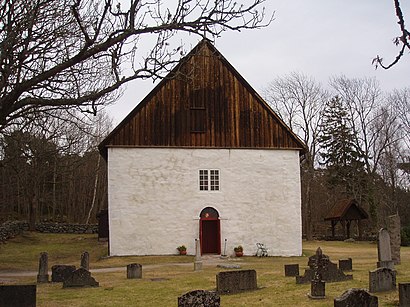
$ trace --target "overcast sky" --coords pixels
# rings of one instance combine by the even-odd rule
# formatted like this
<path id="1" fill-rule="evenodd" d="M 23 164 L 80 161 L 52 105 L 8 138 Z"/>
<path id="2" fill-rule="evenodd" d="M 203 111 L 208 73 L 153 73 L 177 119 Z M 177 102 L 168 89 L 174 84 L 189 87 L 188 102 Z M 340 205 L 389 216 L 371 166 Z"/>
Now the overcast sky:
<path id="1" fill-rule="evenodd" d="M 382 90 L 389 91 L 396 88 L 410 87 L 410 54 L 406 54 L 404 58 L 395 66 L 387 71 L 380 68 L 376 70 L 371 63 L 376 54 L 384 58 L 386 64 L 394 59 L 398 50 L 391 40 L 400 34 L 392 0 L 268 0 L 265 5 L 268 13 L 275 13 L 275 20 L 265 29 L 225 33 L 215 41 L 215 46 L 256 91 L 260 92 L 273 79 L 296 71 L 312 77 L 326 86 L 330 77 L 342 74 L 350 78 L 375 77 L 380 83 Z M 128 84 L 123 95 L 115 105 L 108 108 L 108 112 L 114 119 L 114 124 L 119 123 L 155 86 L 152 81 L 142 81 L 138 80 Z M 408 28 L 410 24 L 410 0 L 402 0 L 402 8 Z M 193 37 L 191 41 L 185 43 L 185 49 L 190 50 L 201 39 Z"/>

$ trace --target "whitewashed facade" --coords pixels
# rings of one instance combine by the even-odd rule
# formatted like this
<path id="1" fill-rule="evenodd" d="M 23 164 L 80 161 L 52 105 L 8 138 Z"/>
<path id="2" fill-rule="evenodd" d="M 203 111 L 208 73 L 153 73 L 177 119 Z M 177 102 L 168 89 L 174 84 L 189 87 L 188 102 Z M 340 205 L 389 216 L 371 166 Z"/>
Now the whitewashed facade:
<path id="1" fill-rule="evenodd" d="M 257 241 L 263 243 L 269 248 L 269 255 L 294 256 L 301 255 L 301 211 L 299 165 L 299 151 L 295 150 L 206 149 L 144 148 L 108 148 L 109 211 L 110 229 L 110 255 L 154 255 L 175 254 L 177 245 L 187 245 L 188 254 L 194 254 L 195 239 L 199 238 L 200 222 L 200 212 L 208 206 L 218 210 L 220 222 L 220 250 L 224 252 L 226 238 L 226 254 L 230 255 L 233 251 L 234 246 L 243 245 L 245 255 L 255 254 Z M 218 169 L 220 176 L 220 191 L 199 191 L 199 173 L 200 169 Z"/>

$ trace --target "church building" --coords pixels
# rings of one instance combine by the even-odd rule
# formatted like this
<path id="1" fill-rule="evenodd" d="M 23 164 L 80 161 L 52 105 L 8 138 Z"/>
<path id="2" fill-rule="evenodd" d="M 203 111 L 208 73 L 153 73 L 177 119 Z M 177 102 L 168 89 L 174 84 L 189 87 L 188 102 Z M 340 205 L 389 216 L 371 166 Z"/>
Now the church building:
<path id="1" fill-rule="evenodd" d="M 300 256 L 302 250 L 300 162 L 306 149 L 302 141 L 291 131 L 249 84 L 209 41 L 204 38 L 177 65 L 130 113 L 101 143 L 99 148 L 107 163 L 108 181 L 109 250 L 110 256 L 131 255 L 165 255 L 176 254 L 178 245 L 186 245 L 188 254 L 195 254 L 195 239 L 200 240 L 201 254 L 232 254 L 234 247 L 241 245 L 245 255 L 255 255 L 257 248 L 255 243 L 263 243 L 268 250 L 269 256 Z"/>

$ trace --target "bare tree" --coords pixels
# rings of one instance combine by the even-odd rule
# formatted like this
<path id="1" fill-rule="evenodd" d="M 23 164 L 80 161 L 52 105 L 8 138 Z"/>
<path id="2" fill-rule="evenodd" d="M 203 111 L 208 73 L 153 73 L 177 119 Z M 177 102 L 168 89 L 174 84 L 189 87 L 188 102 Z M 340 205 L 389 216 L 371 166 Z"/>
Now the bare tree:
<path id="1" fill-rule="evenodd" d="M 175 44 L 175 33 L 182 32 L 199 36 L 218 37 L 223 31 L 259 28 L 268 25 L 272 19 L 265 20 L 265 10 L 261 6 L 265 0 L 248 0 L 243 4 L 228 0 L 213 1 L 191 0 L 179 0 L 166 5 L 160 0 L 145 1 L 137 0 L 130 0 L 127 7 L 114 0 L 0 0 L 0 128 L 36 117 L 52 110 L 74 108 L 82 112 L 90 112 L 95 114 L 99 106 L 112 102 L 120 94 L 116 90 L 129 81 L 141 78 L 160 78 L 177 62 L 176 57 L 183 53 L 181 43 Z"/>
<path id="2" fill-rule="evenodd" d="M 314 167 L 318 150 L 318 140 L 319 124 L 324 106 L 328 98 L 327 92 L 322 89 L 321 85 L 312 78 L 300 73 L 294 72 L 286 76 L 277 78 L 270 82 L 264 92 L 265 98 L 275 111 L 294 132 L 299 135 L 308 147 L 308 153 L 306 154 L 302 169 L 302 185 L 303 193 L 302 204 L 304 231 L 308 240 L 312 240 L 312 185 L 314 178 Z"/>
<path id="3" fill-rule="evenodd" d="M 403 136 L 402 140 L 404 145 L 408 152 L 410 149 L 410 88 L 405 88 L 400 90 L 394 90 L 389 98 L 390 103 L 395 106 L 395 109 L 398 115 L 399 120 L 403 131 Z M 409 158 L 410 157 L 410 153 L 408 153 Z"/>
<path id="4" fill-rule="evenodd" d="M 324 105 L 329 98 L 328 93 L 323 89 L 321 85 L 312 78 L 301 73 L 294 72 L 283 77 L 279 77 L 270 82 L 264 91 L 264 96 L 267 101 L 282 119 L 305 143 L 309 149 L 307 159 L 312 167 L 316 160 L 318 150 L 317 146 L 318 144 L 317 139 L 320 120 Z"/>
<path id="5" fill-rule="evenodd" d="M 395 117 L 385 113 L 389 111 L 385 95 L 381 91 L 379 84 L 374 78 L 348 78 L 345 76 L 333 77 L 330 82 L 337 95 L 339 95 L 346 104 L 350 113 L 351 124 L 355 137 L 355 141 L 357 149 L 364 161 L 367 174 L 375 174 L 377 170 L 380 159 L 385 149 L 393 143 L 397 141 L 396 134 L 398 127 L 395 123 Z M 387 128 L 382 132 L 379 128 L 382 119 L 382 124 Z M 386 136 L 387 131 L 390 135 Z"/>
<path id="6" fill-rule="evenodd" d="M 407 29 L 405 25 L 405 21 L 403 13 L 401 9 L 399 0 L 394 0 L 395 13 L 398 19 L 398 23 L 400 28 L 400 36 L 393 38 L 393 42 L 395 45 L 401 47 L 396 57 L 390 64 L 386 65 L 383 64 L 383 59 L 378 55 L 374 58 L 372 62 L 376 68 L 379 66 L 385 69 L 388 69 L 395 65 L 403 56 L 406 50 L 410 52 L 410 33 Z"/>
<path id="7" fill-rule="evenodd" d="M 0 161 L 2 181 L 1 200 L 2 213 L 7 212 L 15 212 L 18 217 L 27 217 L 30 222 L 30 228 L 34 229 L 36 221 L 41 217 L 54 219 L 59 215 L 76 222 L 85 221 L 88 212 L 91 219 L 91 214 L 105 205 L 104 188 L 101 183 L 106 175 L 105 165 L 98 162 L 100 156 L 97 149 L 98 144 L 111 128 L 111 121 L 104 112 L 100 112 L 94 117 L 81 116 L 81 114 L 66 114 L 60 110 L 55 112 L 54 116 L 38 118 L 29 125 L 24 127 L 24 131 L 5 129 L 2 135 L 3 139 L 1 145 L 2 156 Z"/>

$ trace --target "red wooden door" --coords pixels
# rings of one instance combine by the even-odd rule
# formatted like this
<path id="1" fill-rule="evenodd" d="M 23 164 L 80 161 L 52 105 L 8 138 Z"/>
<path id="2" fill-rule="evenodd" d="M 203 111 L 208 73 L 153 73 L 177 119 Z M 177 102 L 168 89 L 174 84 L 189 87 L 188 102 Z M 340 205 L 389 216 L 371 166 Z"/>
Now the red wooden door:
<path id="1" fill-rule="evenodd" d="M 203 254 L 210 253 L 216 254 L 220 254 L 220 241 L 219 220 L 201 220 L 202 230 L 202 238 L 201 242 L 202 252 Z"/>
<path id="2" fill-rule="evenodd" d="M 215 254 L 220 254 L 221 250 L 220 235 L 220 225 L 219 214 L 214 208 L 208 207 L 201 212 L 200 225 L 200 235 L 201 253 L 204 254 L 210 253 Z"/>

